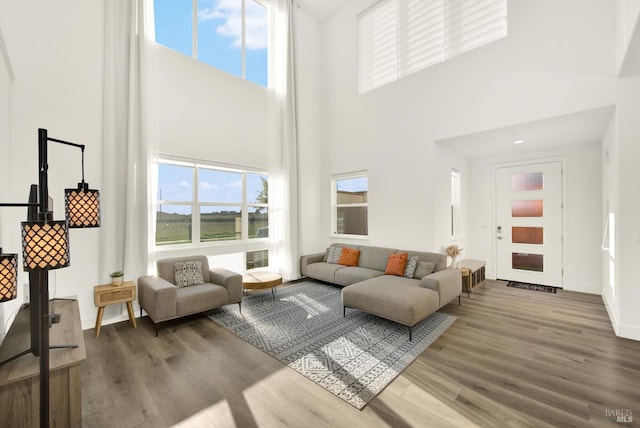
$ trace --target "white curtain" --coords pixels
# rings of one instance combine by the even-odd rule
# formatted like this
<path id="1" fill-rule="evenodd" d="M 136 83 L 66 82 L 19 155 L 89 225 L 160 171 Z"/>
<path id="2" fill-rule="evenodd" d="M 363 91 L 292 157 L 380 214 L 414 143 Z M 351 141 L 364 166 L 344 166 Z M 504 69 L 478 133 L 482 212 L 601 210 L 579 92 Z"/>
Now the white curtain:
<path id="1" fill-rule="evenodd" d="M 110 0 L 105 2 L 104 126 L 103 137 L 103 177 L 101 195 L 100 278 L 107 281 L 109 272 L 124 270 L 126 280 L 136 280 L 139 276 L 147 273 L 153 249 L 150 239 L 154 217 L 152 206 L 154 186 L 151 171 L 154 135 L 153 112 L 153 63 L 151 53 L 154 41 L 153 0 Z"/>
<path id="2" fill-rule="evenodd" d="M 295 76 L 294 47 L 294 12 L 291 0 L 272 0 L 269 9 L 270 16 L 269 27 L 269 181 L 269 233 L 271 244 L 270 267 L 282 274 L 284 279 L 293 279 L 299 277 L 298 252 L 298 175 Z"/>

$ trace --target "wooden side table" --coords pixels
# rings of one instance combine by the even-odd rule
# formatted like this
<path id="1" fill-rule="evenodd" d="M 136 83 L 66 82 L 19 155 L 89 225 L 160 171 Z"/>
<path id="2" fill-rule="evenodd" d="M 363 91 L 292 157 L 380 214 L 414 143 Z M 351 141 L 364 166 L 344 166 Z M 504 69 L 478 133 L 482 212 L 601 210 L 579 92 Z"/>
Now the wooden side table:
<path id="1" fill-rule="evenodd" d="M 463 282 L 466 286 L 469 297 L 469 291 L 472 292 L 479 286 L 485 283 L 485 261 L 465 259 L 460 262 L 460 266 L 463 277 Z M 465 270 L 468 270 L 467 276 L 465 276 Z"/>
<path id="2" fill-rule="evenodd" d="M 467 268 L 461 267 L 460 270 L 461 271 L 463 288 L 467 290 L 466 291 L 469 298 L 470 296 L 471 286 L 470 279 L 470 275 L 471 271 Z"/>
<path id="3" fill-rule="evenodd" d="M 104 310 L 105 306 L 118 303 L 126 303 L 129 319 L 134 328 L 138 328 L 137 327 L 132 305 L 132 301 L 136 299 L 136 284 L 132 281 L 128 281 L 116 286 L 109 284 L 99 285 L 94 287 L 94 300 L 95 306 L 99 308 L 97 316 L 95 328 L 96 334 L 96 338 L 99 338 Z"/>
<path id="4" fill-rule="evenodd" d="M 250 289 L 271 289 L 273 299 L 275 300 L 275 288 L 282 283 L 282 276 L 276 273 L 261 271 L 243 274 L 243 291 Z"/>

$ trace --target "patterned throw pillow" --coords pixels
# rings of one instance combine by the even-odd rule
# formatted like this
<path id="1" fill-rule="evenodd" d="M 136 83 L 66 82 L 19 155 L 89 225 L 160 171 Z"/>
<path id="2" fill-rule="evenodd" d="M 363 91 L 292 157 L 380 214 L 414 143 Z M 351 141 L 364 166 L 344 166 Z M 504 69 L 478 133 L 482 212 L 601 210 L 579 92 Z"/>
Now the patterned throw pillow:
<path id="1" fill-rule="evenodd" d="M 405 267 L 404 274 L 403 276 L 409 278 L 413 278 L 417 265 L 419 257 L 414 255 L 408 257 L 408 259 Z"/>
<path id="2" fill-rule="evenodd" d="M 338 261 L 338 264 L 349 266 L 358 266 L 358 261 L 360 253 L 360 250 L 351 249 L 343 246 L 341 255 Z"/>
<path id="3" fill-rule="evenodd" d="M 390 275 L 403 276 L 407 262 L 408 258 L 408 253 L 401 253 L 399 254 L 391 254 L 388 258 L 387 267 L 386 265 L 385 275 Z"/>
<path id="4" fill-rule="evenodd" d="M 329 249 L 329 253 L 327 257 L 327 263 L 337 264 L 340 257 L 342 253 L 342 247 L 330 247 Z"/>
<path id="5" fill-rule="evenodd" d="M 181 262 L 175 263 L 174 270 L 175 268 L 175 285 L 179 288 L 202 284 L 204 284 L 204 281 L 202 271 L 202 261 L 193 261 L 191 262 Z"/>
<path id="6" fill-rule="evenodd" d="M 436 264 L 432 262 L 418 261 L 414 275 L 414 278 L 421 279 L 426 276 L 430 274 L 434 271 Z"/>

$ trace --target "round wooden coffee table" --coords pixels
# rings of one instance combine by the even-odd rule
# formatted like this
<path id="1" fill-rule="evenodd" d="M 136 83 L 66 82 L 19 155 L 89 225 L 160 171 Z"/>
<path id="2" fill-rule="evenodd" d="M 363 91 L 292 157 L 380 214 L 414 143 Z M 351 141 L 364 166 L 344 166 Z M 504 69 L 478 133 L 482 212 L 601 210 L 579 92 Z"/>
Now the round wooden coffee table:
<path id="1" fill-rule="evenodd" d="M 250 289 L 255 290 L 271 289 L 273 299 L 275 300 L 275 288 L 282 283 L 282 276 L 274 272 L 258 271 L 260 272 L 255 272 L 243 274 L 243 292 Z"/>

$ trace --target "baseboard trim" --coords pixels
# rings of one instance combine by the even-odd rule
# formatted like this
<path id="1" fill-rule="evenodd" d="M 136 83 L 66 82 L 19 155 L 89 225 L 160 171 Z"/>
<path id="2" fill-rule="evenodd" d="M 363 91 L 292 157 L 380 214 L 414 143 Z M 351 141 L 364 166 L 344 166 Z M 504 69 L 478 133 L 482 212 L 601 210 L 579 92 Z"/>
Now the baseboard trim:
<path id="1" fill-rule="evenodd" d="M 102 322 L 102 326 L 104 326 L 124 321 L 129 321 L 128 313 L 124 304 L 123 303 L 119 313 L 107 314 L 108 318 L 103 318 Z M 96 314 L 92 317 L 86 317 L 81 319 L 82 329 L 85 330 L 94 329 L 95 327 L 97 312 L 96 308 Z M 136 301 L 133 305 L 133 309 L 134 315 L 136 319 L 140 318 L 140 307 Z M 106 306 L 105 311 L 109 310 L 110 306 Z M 143 317 L 147 313 L 143 311 Z"/>
<path id="2" fill-rule="evenodd" d="M 619 337 L 640 341 L 640 327 L 628 325 L 619 322 L 612 311 L 609 303 L 607 299 L 606 295 L 602 294 L 602 298 L 615 334 Z"/>

